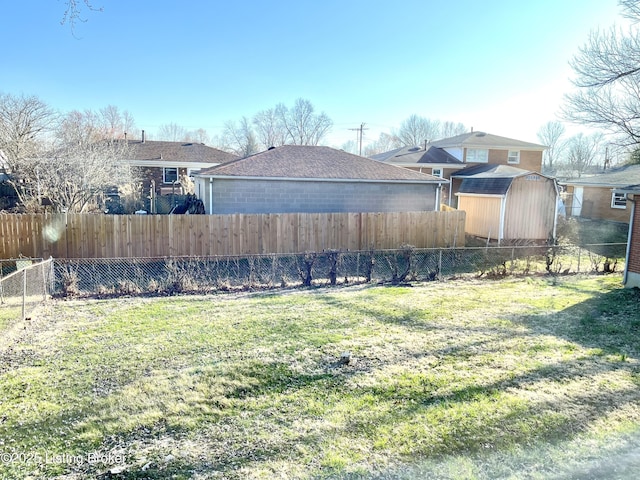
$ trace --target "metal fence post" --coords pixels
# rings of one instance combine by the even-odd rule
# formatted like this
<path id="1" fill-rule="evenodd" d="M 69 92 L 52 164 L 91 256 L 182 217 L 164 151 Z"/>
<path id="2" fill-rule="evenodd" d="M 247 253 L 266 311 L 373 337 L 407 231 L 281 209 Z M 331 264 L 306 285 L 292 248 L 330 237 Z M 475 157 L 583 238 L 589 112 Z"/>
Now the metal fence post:
<path id="1" fill-rule="evenodd" d="M 26 272 L 27 268 L 23 268 L 22 273 L 23 278 L 22 307 L 22 321 L 25 321 L 26 317 L 26 293 L 27 285 Z"/>
<path id="2" fill-rule="evenodd" d="M 580 273 L 580 269 L 581 253 L 582 247 L 580 246 L 578 246 L 578 252 L 577 269 L 577 273 Z"/>

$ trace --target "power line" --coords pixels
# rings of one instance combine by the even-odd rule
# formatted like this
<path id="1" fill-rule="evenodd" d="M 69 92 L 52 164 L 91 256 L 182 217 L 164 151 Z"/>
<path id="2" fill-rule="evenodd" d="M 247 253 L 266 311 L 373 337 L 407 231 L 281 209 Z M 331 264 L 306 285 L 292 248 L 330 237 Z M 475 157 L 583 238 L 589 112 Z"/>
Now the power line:
<path id="1" fill-rule="evenodd" d="M 355 131 L 359 131 L 359 155 L 362 156 L 362 152 L 363 132 L 364 130 L 368 130 L 368 128 L 364 128 L 365 124 L 366 123 L 362 122 L 359 128 L 351 128 L 348 130 Z"/>

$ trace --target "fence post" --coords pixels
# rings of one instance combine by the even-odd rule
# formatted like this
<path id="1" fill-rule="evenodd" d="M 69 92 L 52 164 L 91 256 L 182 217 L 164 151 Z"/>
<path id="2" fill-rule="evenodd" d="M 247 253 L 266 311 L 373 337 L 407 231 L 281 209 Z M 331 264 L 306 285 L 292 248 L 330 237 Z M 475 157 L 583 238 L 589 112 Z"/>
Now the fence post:
<path id="1" fill-rule="evenodd" d="M 438 271 L 438 279 L 441 280 L 442 280 L 442 249 L 440 249 L 439 252 Z"/>
<path id="2" fill-rule="evenodd" d="M 577 273 L 580 273 L 580 269 L 581 253 L 582 247 L 580 246 L 578 246 L 578 254 L 577 269 Z"/>
<path id="3" fill-rule="evenodd" d="M 42 280 L 43 292 L 42 290 L 43 296 L 43 301 L 46 301 L 47 297 L 47 292 L 46 277 L 47 279 L 45 272 L 45 263 L 46 263 L 43 258 L 41 265 L 42 269 Z"/>
<path id="4" fill-rule="evenodd" d="M 26 273 L 27 268 L 23 268 L 22 271 L 23 280 L 22 311 L 22 321 L 25 321 L 26 317 L 26 290 L 27 286 Z"/>

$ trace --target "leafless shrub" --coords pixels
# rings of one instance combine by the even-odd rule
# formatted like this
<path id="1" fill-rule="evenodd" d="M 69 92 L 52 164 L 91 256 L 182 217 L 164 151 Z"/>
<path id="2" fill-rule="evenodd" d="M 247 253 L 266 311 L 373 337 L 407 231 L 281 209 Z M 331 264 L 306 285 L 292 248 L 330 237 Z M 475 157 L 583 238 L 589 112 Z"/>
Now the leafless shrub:
<path id="1" fill-rule="evenodd" d="M 176 261 L 169 259 L 165 266 L 167 273 L 167 292 L 171 294 L 176 293 L 180 293 L 197 290 L 198 286 L 192 275 L 185 266 Z"/>
<path id="2" fill-rule="evenodd" d="M 391 281 L 392 284 L 398 284 L 404 282 L 407 278 L 412 269 L 412 255 L 415 249 L 415 246 L 404 244 L 401 248 L 400 252 L 396 255 L 396 254 L 385 255 L 385 258 L 390 268 L 392 276 Z M 401 267 L 400 262 L 404 263 L 404 269 L 400 271 Z M 401 262 L 398 261 L 400 257 Z"/>
<path id="3" fill-rule="evenodd" d="M 312 272 L 314 264 L 317 258 L 317 253 L 313 252 L 306 252 L 303 256 L 299 257 L 297 265 L 299 275 L 302 281 L 302 285 L 306 287 L 311 286 L 313 277 Z"/>
<path id="4" fill-rule="evenodd" d="M 136 282 L 129 280 L 120 280 L 116 288 L 116 293 L 123 295 L 137 295 L 143 292 Z"/>
<path id="5" fill-rule="evenodd" d="M 340 258 L 340 251 L 332 249 L 325 252 L 328 260 L 329 265 L 329 269 L 328 273 L 329 281 L 332 286 L 336 285 L 337 281 L 337 274 Z"/>
<path id="6" fill-rule="evenodd" d="M 75 297 L 80 295 L 79 281 L 79 277 L 77 271 L 71 266 L 67 265 L 64 269 L 62 274 L 61 283 L 61 292 L 62 296 L 67 297 Z"/>

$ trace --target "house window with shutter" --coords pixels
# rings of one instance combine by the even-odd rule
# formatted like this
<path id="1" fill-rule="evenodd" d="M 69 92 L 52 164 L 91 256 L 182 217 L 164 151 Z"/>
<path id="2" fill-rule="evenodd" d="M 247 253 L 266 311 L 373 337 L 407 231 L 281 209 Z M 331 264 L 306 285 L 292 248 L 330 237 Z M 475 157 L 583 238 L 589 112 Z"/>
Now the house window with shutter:
<path id="1" fill-rule="evenodd" d="M 518 151 L 514 151 L 510 150 L 509 152 L 508 150 L 508 163 L 511 164 L 519 164 L 520 162 L 520 152 Z"/>
<path id="2" fill-rule="evenodd" d="M 178 179 L 178 169 L 176 168 L 163 168 L 163 183 L 168 184 L 170 184 L 177 181 Z"/>
<path id="3" fill-rule="evenodd" d="M 613 192 L 612 195 L 611 208 L 622 209 L 626 209 L 626 194 L 622 193 L 617 193 Z"/>
<path id="4" fill-rule="evenodd" d="M 466 162 L 471 163 L 488 163 L 488 149 L 467 149 L 466 156 Z"/>

